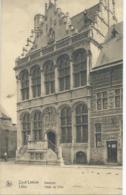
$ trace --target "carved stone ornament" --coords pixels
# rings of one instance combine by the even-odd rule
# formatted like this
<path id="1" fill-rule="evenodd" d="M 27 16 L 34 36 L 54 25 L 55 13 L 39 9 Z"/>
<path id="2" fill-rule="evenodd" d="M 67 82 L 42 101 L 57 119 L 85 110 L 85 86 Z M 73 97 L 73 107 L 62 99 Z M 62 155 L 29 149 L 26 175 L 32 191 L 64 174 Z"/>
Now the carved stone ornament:
<path id="1" fill-rule="evenodd" d="M 55 109 L 50 107 L 51 108 L 47 108 L 44 112 L 44 126 L 45 130 L 51 129 L 56 127 L 56 114 Z"/>
<path id="2" fill-rule="evenodd" d="M 50 44 L 54 42 L 55 40 L 55 31 L 51 28 L 50 27 L 48 34 L 48 43 Z"/>

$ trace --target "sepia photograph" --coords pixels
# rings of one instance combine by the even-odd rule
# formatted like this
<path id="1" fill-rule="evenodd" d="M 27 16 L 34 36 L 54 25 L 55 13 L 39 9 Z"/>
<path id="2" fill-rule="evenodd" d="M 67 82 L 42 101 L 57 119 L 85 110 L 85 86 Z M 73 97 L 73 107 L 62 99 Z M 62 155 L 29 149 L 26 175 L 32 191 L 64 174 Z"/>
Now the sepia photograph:
<path id="1" fill-rule="evenodd" d="M 0 195 L 123 195 L 123 76 L 123 0 L 53 0 L 0 0 L 0 112 Z"/>

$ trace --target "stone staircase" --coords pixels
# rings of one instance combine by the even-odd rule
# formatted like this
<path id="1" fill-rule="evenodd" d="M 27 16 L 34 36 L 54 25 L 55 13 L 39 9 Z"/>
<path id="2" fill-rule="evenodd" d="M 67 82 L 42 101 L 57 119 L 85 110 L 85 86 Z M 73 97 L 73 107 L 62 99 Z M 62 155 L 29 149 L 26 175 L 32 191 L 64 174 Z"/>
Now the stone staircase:
<path id="1" fill-rule="evenodd" d="M 27 146 L 23 146 L 18 149 L 20 150 L 17 150 L 16 159 L 16 163 L 23 163 L 34 164 L 51 165 L 62 165 L 64 164 L 62 156 L 62 150 L 60 146 L 59 149 L 58 149 L 56 145 L 50 141 L 45 140 L 43 141 L 36 142 L 32 141 L 29 141 Z"/>

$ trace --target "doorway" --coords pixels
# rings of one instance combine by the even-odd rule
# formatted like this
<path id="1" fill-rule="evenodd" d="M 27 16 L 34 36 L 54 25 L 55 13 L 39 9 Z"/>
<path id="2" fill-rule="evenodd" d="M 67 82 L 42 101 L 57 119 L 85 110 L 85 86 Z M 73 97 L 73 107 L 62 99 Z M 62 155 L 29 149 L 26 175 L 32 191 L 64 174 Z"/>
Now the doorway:
<path id="1" fill-rule="evenodd" d="M 117 161 L 117 141 L 108 141 L 107 144 L 107 154 L 108 162 L 112 163 L 116 163 Z"/>
<path id="2" fill-rule="evenodd" d="M 76 155 L 76 163 L 79 164 L 86 164 L 87 162 L 87 158 L 85 153 L 81 151 L 79 152 L 77 152 Z"/>
<path id="3" fill-rule="evenodd" d="M 56 136 L 54 132 L 51 131 L 47 133 L 48 143 L 48 148 L 53 149 L 51 150 L 56 151 Z"/>

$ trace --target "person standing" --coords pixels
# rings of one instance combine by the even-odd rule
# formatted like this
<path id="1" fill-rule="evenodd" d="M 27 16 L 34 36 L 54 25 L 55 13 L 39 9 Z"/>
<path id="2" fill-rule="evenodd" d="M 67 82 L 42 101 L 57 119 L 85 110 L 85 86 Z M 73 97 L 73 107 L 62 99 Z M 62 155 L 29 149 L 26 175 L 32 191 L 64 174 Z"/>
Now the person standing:
<path id="1" fill-rule="evenodd" d="M 4 152 L 4 160 L 7 161 L 7 152 Z"/>

